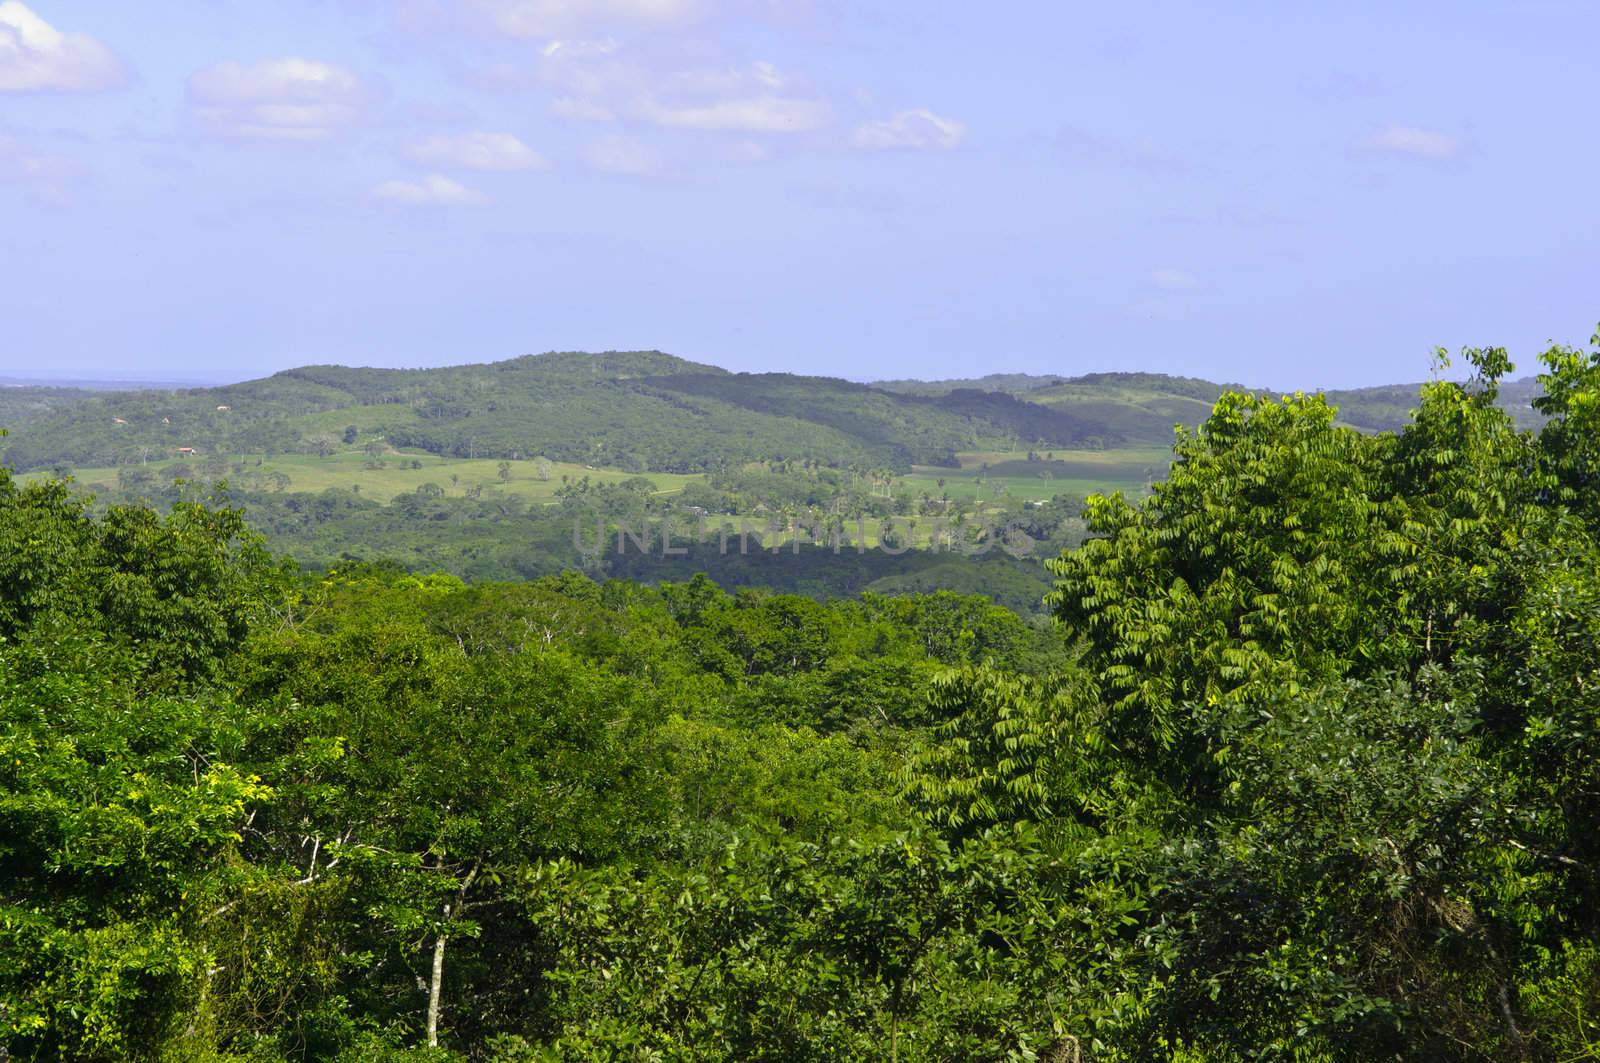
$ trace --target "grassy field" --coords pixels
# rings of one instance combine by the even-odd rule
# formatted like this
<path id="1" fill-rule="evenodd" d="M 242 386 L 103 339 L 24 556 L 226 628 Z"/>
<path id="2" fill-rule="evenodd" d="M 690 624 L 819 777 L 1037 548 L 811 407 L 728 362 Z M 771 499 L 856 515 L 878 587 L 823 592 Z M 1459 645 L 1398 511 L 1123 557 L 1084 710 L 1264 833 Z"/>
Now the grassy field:
<path id="1" fill-rule="evenodd" d="M 540 479 L 537 461 L 509 461 L 509 479 L 501 480 L 498 459 L 449 459 L 422 452 L 397 452 L 384 455 L 382 468 L 369 468 L 370 459 L 364 452 L 352 450 L 333 453 L 325 458 L 312 455 L 280 455 L 256 465 L 259 456 L 242 456 L 248 475 L 280 472 L 289 478 L 285 491 L 316 493 L 330 488 L 357 489 L 362 496 L 385 503 L 401 494 L 413 493 L 423 484 L 436 484 L 447 496 L 458 497 L 473 487 L 481 487 L 484 495 L 501 494 L 518 496 L 532 502 L 552 502 L 565 477 L 577 480 L 587 476 L 593 483 L 616 483 L 639 475 L 613 469 L 596 469 L 574 464 L 548 463 L 549 479 Z M 73 471 L 78 482 L 92 489 L 116 486 L 118 468 L 86 468 Z M 687 483 L 701 478 L 697 475 L 654 473 L 646 475 L 663 494 L 680 492 Z M 194 461 L 196 478 L 201 475 L 201 461 Z M 172 462 L 147 467 L 158 472 Z M 47 474 L 33 473 L 23 479 L 37 478 Z M 410 468 L 413 461 L 421 463 L 421 468 Z"/>
<path id="2" fill-rule="evenodd" d="M 345 448 L 324 457 L 301 454 L 274 455 L 269 461 L 260 455 L 244 455 L 245 475 L 231 477 L 242 486 L 255 486 L 273 472 L 288 477 L 284 491 L 315 493 L 331 488 L 357 489 L 362 496 L 382 503 L 431 483 L 450 497 L 460 497 L 476 487 L 484 496 L 513 495 L 535 504 L 553 502 L 565 478 L 577 480 L 587 476 L 593 483 L 617 483 L 642 474 L 566 463 L 546 463 L 547 478 L 541 478 L 539 461 L 521 460 L 507 462 L 509 477 L 502 480 L 499 460 L 446 458 L 420 451 L 390 451 L 377 468 L 362 448 Z M 1008 495 L 1018 500 L 1043 500 L 1062 493 L 1081 495 L 1119 490 L 1135 496 L 1142 494 L 1151 479 L 1163 477 L 1171 454 L 1163 448 L 1128 448 L 1120 449 L 1048 452 L 1050 460 L 1027 461 L 1027 452 L 969 452 L 958 455 L 959 468 L 919 466 L 894 482 L 895 494 L 945 496 L 957 501 L 998 501 Z M 75 469 L 76 481 L 92 490 L 109 490 L 117 486 L 119 468 L 107 467 Z M 646 473 L 661 494 L 676 494 L 702 475 Z M 163 478 L 177 461 L 167 460 L 142 467 Z M 205 476 L 203 459 L 189 459 L 195 479 Z M 28 473 L 24 481 L 48 474 Z"/>
<path id="3" fill-rule="evenodd" d="M 1043 500 L 1062 493 L 1079 495 L 1120 490 L 1131 495 L 1141 494 L 1150 480 L 1164 477 L 1171 456 L 1167 448 L 1125 448 L 1119 449 L 1048 452 L 1052 460 L 1027 461 L 1027 452 L 968 452 L 958 455 L 960 469 L 917 466 L 911 475 L 898 481 L 896 485 L 937 498 L 947 494 L 956 501 L 980 498 L 991 501 L 1008 494 L 1023 500 Z"/>

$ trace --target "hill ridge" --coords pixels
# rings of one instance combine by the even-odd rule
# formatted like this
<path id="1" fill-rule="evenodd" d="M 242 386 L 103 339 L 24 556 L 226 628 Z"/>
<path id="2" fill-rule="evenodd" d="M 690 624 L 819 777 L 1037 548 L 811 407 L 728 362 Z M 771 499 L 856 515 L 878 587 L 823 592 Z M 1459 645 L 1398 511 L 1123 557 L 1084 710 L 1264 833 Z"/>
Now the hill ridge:
<path id="1" fill-rule="evenodd" d="M 551 351 L 502 360 L 440 367 L 396 368 L 311 364 L 243 382 L 199 387 L 74 393 L 70 388 L 0 390 L 0 425 L 13 431 L 0 445 L 0 458 L 21 471 L 63 465 L 101 466 L 142 463 L 184 453 L 319 452 L 351 434 L 452 457 L 545 458 L 639 471 L 690 472 L 753 461 L 787 460 L 896 469 L 954 464 L 962 451 L 1167 445 L 1174 424 L 1198 424 L 1230 384 L 1138 371 L 1103 371 L 1068 377 L 997 374 L 965 380 L 864 382 L 787 372 L 737 372 L 656 350 L 599 352 Z M 1398 427 L 1415 403 L 1418 384 L 1325 392 L 1341 409 L 1341 420 L 1370 432 Z M 1506 384 L 1505 404 L 1524 424 L 1535 418 L 1528 403 L 1537 386 L 1527 379 Z"/>

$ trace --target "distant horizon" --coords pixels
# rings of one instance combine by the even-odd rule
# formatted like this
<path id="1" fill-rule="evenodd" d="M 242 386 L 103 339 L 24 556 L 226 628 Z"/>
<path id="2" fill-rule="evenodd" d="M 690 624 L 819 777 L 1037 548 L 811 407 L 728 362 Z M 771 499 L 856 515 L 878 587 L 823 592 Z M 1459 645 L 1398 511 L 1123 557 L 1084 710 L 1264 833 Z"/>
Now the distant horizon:
<path id="1" fill-rule="evenodd" d="M 175 388 L 203 388 L 225 386 L 259 378 L 247 377 L 236 380 L 224 378 L 148 378 L 125 376 L 100 376 L 90 372 L 68 372 L 61 374 L 44 375 L 16 374 L 0 375 L 0 387 L 42 387 L 75 388 L 86 390 L 137 390 Z"/>
<path id="2" fill-rule="evenodd" d="M 351 369 L 394 370 L 438 370 L 473 365 L 490 365 L 525 357 L 539 357 L 551 354 L 574 354 L 597 357 L 612 353 L 657 352 L 698 364 L 749 375 L 772 374 L 830 378 L 868 386 L 906 382 L 938 384 L 954 381 L 978 381 L 993 377 L 1025 377 L 1043 380 L 1055 377 L 1068 382 L 1089 376 L 1126 373 L 1197 379 L 1220 385 L 1239 385 L 1253 390 L 1289 393 L 1298 390 L 1309 392 L 1346 391 L 1424 384 L 1426 374 L 1409 379 L 1391 379 L 1366 384 L 1330 386 L 1298 382 L 1284 386 L 1240 380 L 1224 380 L 1197 374 L 1136 367 L 1071 371 L 1045 371 L 1014 369 L 994 369 L 979 373 L 931 377 L 905 376 L 854 377 L 786 368 L 736 369 L 703 359 L 649 347 L 626 350 L 539 351 L 489 360 L 470 359 L 427 365 L 387 365 L 332 361 L 306 361 L 240 376 L 186 377 L 160 377 L 131 374 L 99 375 L 89 370 L 66 370 L 48 375 L 9 373 L 0 374 L 0 387 L 52 387 L 102 391 L 135 390 L 192 390 L 226 387 L 264 379 L 280 373 L 311 366 L 334 366 Z M 1520 364 L 1508 381 L 1530 380 L 1537 375 L 1533 366 Z M 1464 380 L 1465 374 L 1452 371 L 1446 378 Z"/>

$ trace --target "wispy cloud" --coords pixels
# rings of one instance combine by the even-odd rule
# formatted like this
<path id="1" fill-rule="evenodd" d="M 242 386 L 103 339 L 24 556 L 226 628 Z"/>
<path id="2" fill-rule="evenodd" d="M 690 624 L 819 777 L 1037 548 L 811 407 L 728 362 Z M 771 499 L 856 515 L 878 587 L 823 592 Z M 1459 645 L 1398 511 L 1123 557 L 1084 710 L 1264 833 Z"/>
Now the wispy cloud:
<path id="1" fill-rule="evenodd" d="M 856 129 L 852 136 L 852 145 L 865 150 L 947 150 L 955 148 L 963 141 L 966 131 L 964 124 L 955 120 L 942 117 L 925 108 L 900 112 L 888 118 L 863 124 Z"/>
<path id="2" fill-rule="evenodd" d="M 290 141 L 322 141 L 361 121 L 368 94 L 360 78 L 348 69 L 325 62 L 291 57 L 247 65 L 228 61 L 197 72 L 189 79 L 188 96 L 192 113 L 201 127 L 214 134 L 235 139 Z"/>
<path id="3" fill-rule="evenodd" d="M 1463 152 L 1466 146 L 1460 138 L 1445 132 L 1416 127 L 1395 125 L 1386 128 L 1373 136 L 1366 144 L 1369 148 L 1383 152 L 1436 161 L 1444 161 L 1458 158 Z"/>
<path id="4" fill-rule="evenodd" d="M 55 206 L 65 205 L 70 199 L 71 186 L 83 175 L 82 167 L 74 161 L 63 157 L 40 152 L 15 138 L 0 134 L 0 183 L 19 185 L 39 201 Z"/>
<path id="5" fill-rule="evenodd" d="M 474 131 L 459 134 L 431 136 L 410 146 L 407 153 L 411 159 L 431 166 L 486 171 L 532 171 L 548 169 L 551 163 L 513 134 Z"/>
<path id="6" fill-rule="evenodd" d="M 750 134 L 786 134 L 814 130 L 828 123 L 830 112 L 826 101 L 794 84 L 770 62 L 721 66 L 656 64 L 629 57 L 612 41 L 580 42 L 557 40 L 545 47 L 540 68 L 540 80 L 557 94 L 551 108 L 558 115 L 582 120 L 644 123 L 664 128 Z"/>
<path id="7" fill-rule="evenodd" d="M 411 207 L 462 207 L 483 206 L 490 202 L 488 197 L 447 177 L 435 174 L 415 181 L 395 180 L 382 183 L 373 188 L 372 197 L 379 201 Z"/>
<path id="8" fill-rule="evenodd" d="M 505 35 L 522 38 L 541 38 L 601 28 L 651 28 L 685 23 L 701 15 L 705 6 L 700 0 L 468 0 L 468 5 L 490 28 Z"/>
<path id="9" fill-rule="evenodd" d="M 663 160 L 657 151 L 647 144 L 634 139 L 622 137 L 607 137 L 588 145 L 584 152 L 584 160 L 590 168 L 598 172 L 619 176 L 646 177 L 660 176 L 664 169 Z"/>
<path id="10" fill-rule="evenodd" d="M 33 92 L 37 91 L 92 92 L 116 86 L 126 78 L 122 65 L 110 49 L 92 37 L 81 33 L 63 33 L 49 24 L 19 0 L 0 1 L 0 92 Z"/>
<path id="11" fill-rule="evenodd" d="M 723 157 L 732 162 L 744 164 L 753 164 L 771 161 L 775 156 L 774 150 L 769 143 L 756 140 L 742 140 L 729 145 Z"/>

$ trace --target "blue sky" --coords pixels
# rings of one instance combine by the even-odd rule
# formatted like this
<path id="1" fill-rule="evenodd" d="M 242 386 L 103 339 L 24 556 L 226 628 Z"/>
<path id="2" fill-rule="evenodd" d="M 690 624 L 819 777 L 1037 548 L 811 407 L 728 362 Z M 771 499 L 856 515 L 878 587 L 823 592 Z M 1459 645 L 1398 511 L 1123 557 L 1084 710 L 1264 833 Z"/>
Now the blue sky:
<path id="1" fill-rule="evenodd" d="M 1423 378 L 1433 345 L 1507 344 L 1526 371 L 1546 341 L 1582 342 L 1600 318 L 1600 85 L 1594 74 L 1600 7 L 1592 3 L 1344 2 L 1339 5 L 775 0 L 0 0 L 0 373 L 234 380 L 308 362 L 411 366 L 494 360 L 542 350 L 657 348 L 730 367 L 870 378 L 1134 369 L 1176 372 L 1275 387 L 1356 385 Z"/>

